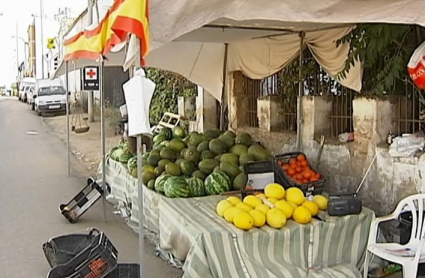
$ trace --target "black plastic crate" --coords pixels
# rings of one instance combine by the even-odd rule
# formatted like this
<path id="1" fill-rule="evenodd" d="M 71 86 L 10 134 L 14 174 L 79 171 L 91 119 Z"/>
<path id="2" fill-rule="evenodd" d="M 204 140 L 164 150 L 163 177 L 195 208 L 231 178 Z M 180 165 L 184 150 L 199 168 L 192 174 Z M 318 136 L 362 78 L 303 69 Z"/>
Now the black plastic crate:
<path id="1" fill-rule="evenodd" d="M 87 179 L 87 185 L 69 202 L 66 204 L 62 204 L 58 207 L 61 213 L 70 223 L 74 223 L 95 203 L 100 199 L 104 192 L 100 185 L 96 183 L 96 181 L 92 178 Z"/>
<path id="2" fill-rule="evenodd" d="M 278 183 L 284 186 L 285 182 L 286 182 L 281 176 L 277 175 L 276 166 L 277 168 L 277 166 L 273 160 L 265 160 L 267 161 L 263 161 L 251 162 L 244 165 L 244 169 L 245 175 L 251 174 L 272 173 L 273 173 L 274 177 L 274 182 Z M 253 190 L 249 189 L 247 191 L 244 187 L 241 192 L 243 198 L 247 195 L 253 195 L 253 194 L 258 192 L 262 192 L 264 190 L 257 189 Z M 247 182 L 250 183 L 249 179 Z"/>
<path id="3" fill-rule="evenodd" d="M 140 278 L 140 268 L 139 264 L 118 264 L 118 265 L 115 270 L 106 276 L 106 278 Z"/>
<path id="4" fill-rule="evenodd" d="M 289 178 L 282 168 L 278 165 L 278 161 L 283 161 L 285 164 L 290 162 L 289 160 L 296 157 L 301 154 L 305 156 L 305 154 L 301 152 L 293 152 L 277 155 L 274 157 L 276 176 L 278 176 L 280 180 L 285 180 L 282 184 L 286 188 L 293 187 L 297 187 L 301 189 L 304 193 L 307 196 L 321 194 L 326 180 L 321 174 L 321 180 L 306 183 L 302 184 L 299 184 Z M 314 171 L 316 172 L 314 168 L 310 167 Z"/>
<path id="5" fill-rule="evenodd" d="M 92 228 L 88 233 L 84 234 L 74 234 L 61 236 L 49 239 L 47 242 L 42 245 L 43 251 L 49 264 L 52 268 L 56 266 L 61 264 L 65 264 L 76 256 L 85 249 L 92 244 L 95 237 L 99 234 L 99 230 Z"/>
<path id="6" fill-rule="evenodd" d="M 118 252 L 110 241 L 102 231 L 93 239 L 92 243 L 76 256 L 66 263 L 55 266 L 49 273 L 47 278 L 61 278 L 65 277 L 70 278 L 103 278 L 113 271 L 117 266 Z"/>

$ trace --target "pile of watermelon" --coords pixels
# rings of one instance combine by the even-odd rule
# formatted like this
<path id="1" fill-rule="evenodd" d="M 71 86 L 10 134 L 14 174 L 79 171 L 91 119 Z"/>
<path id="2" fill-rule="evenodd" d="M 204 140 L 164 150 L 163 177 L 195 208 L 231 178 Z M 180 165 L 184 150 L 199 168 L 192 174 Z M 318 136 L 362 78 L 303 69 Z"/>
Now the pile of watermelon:
<path id="1" fill-rule="evenodd" d="M 246 163 L 271 159 L 271 154 L 253 140 L 250 134 L 246 133 L 235 134 L 231 131 L 221 132 L 217 130 L 209 130 L 203 133 L 193 132 L 188 134 L 182 127 L 176 127 L 172 130 L 165 127 L 155 134 L 153 140 L 154 145 L 152 150 L 142 156 L 143 173 L 141 178 L 144 185 L 153 190 L 170 198 L 177 198 L 200 197 L 211 195 L 217 195 L 232 190 L 241 190 L 246 184 L 247 180 L 243 167 Z M 133 177 L 138 178 L 137 163 L 137 157 L 131 155 L 127 142 L 121 140 L 118 145 L 109 151 L 110 158 L 126 165 L 129 172 Z"/>
<path id="2" fill-rule="evenodd" d="M 133 156 L 130 152 L 129 145 L 128 147 L 128 142 L 123 140 L 120 140 L 117 146 L 114 147 L 109 150 L 108 154 L 111 159 L 124 164 L 127 165 L 128 161 L 133 158 Z"/>
<path id="3" fill-rule="evenodd" d="M 143 155 L 142 160 L 143 173 L 141 178 L 144 185 L 160 194 L 173 198 L 201 197 L 211 195 L 217 195 L 227 191 L 242 189 L 246 183 L 246 177 L 243 166 L 247 163 L 251 162 L 271 159 L 271 155 L 266 150 L 253 140 L 250 134 L 246 133 L 235 134 L 231 131 L 221 132 L 217 130 L 209 130 L 203 133 L 193 132 L 188 134 L 180 127 L 176 127 L 172 130 L 165 128 L 153 136 L 153 150 Z"/>

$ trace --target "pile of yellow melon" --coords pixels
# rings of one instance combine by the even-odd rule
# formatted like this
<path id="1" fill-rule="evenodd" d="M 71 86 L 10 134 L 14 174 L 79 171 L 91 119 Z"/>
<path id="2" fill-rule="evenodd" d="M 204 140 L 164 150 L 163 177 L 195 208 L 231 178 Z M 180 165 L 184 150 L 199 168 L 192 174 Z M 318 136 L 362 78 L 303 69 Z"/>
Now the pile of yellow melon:
<path id="1" fill-rule="evenodd" d="M 296 187 L 292 187 L 286 190 L 279 184 L 273 183 L 267 185 L 264 190 L 264 194 L 250 195 L 246 196 L 243 200 L 233 196 L 219 202 L 216 207 L 216 213 L 227 221 L 234 224 L 238 228 L 244 230 L 249 230 L 254 227 L 261 227 L 267 224 L 271 227 L 279 229 L 285 226 L 288 219 L 292 219 L 296 222 L 302 224 L 306 224 L 311 222 L 312 217 L 317 215 L 320 210 L 326 210 L 328 201 L 327 198 L 321 195 L 315 195 L 312 200 L 308 200 L 300 189 Z"/>

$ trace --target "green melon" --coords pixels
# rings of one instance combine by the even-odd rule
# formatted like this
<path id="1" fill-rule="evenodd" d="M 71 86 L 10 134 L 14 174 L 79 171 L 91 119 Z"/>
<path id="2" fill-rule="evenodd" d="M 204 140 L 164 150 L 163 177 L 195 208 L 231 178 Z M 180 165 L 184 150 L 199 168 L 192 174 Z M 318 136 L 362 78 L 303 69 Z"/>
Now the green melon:
<path id="1" fill-rule="evenodd" d="M 177 165 L 180 167 L 181 163 L 186 160 L 184 158 L 180 158 L 176 160 L 175 163 Z"/>
<path id="2" fill-rule="evenodd" d="M 213 172 L 217 172 L 224 173 L 221 169 L 220 166 L 218 166 L 214 168 Z"/>
<path id="3" fill-rule="evenodd" d="M 119 161 L 119 159 L 124 153 L 123 149 L 119 148 L 115 149 L 113 153 L 111 155 L 111 159 L 116 160 L 114 161 Z"/>
<path id="4" fill-rule="evenodd" d="M 188 176 L 192 175 L 192 174 L 196 169 L 194 164 L 193 163 L 193 162 L 187 160 L 183 160 L 180 165 L 180 168 L 183 175 L 187 175 Z"/>
<path id="5" fill-rule="evenodd" d="M 225 161 L 220 164 L 220 169 L 227 175 L 232 179 L 236 177 L 236 176 L 240 174 L 240 170 L 239 170 L 238 166 L 235 165 L 230 162 L 226 161 Z"/>
<path id="6" fill-rule="evenodd" d="M 204 185 L 205 183 L 205 190 L 208 195 L 217 195 L 230 190 L 232 186 L 230 178 L 226 175 L 222 173 L 217 172 L 209 175 L 206 179 Z"/>
<path id="7" fill-rule="evenodd" d="M 194 177 L 186 180 L 188 185 L 189 185 L 190 193 L 192 197 L 200 197 L 205 196 L 205 189 L 203 180 L 202 180 L 198 178 Z"/>
<path id="8" fill-rule="evenodd" d="M 217 138 L 221 135 L 221 131 L 217 129 L 213 130 L 208 130 L 204 132 L 204 135 L 209 138 Z"/>
<path id="9" fill-rule="evenodd" d="M 250 134 L 243 132 L 241 133 L 240 133 L 236 136 L 235 141 L 236 144 L 241 144 L 246 146 L 250 146 L 253 140 Z"/>
<path id="10" fill-rule="evenodd" d="M 242 166 L 248 163 L 256 161 L 255 160 L 255 156 L 251 154 L 246 153 L 246 154 L 241 155 L 239 159 L 239 164 Z"/>
<path id="11" fill-rule="evenodd" d="M 223 154 L 220 159 L 221 162 L 226 162 L 224 161 L 230 162 L 235 165 L 239 165 L 239 157 L 237 155 L 230 153 L 225 153 L 227 154 Z"/>
<path id="12" fill-rule="evenodd" d="M 172 139 L 172 134 L 173 136 L 172 130 L 168 128 L 162 128 L 159 133 L 160 134 L 164 136 L 165 140 L 169 140 Z"/>
<path id="13" fill-rule="evenodd" d="M 206 179 L 207 175 L 201 171 L 199 170 L 197 170 L 193 172 L 191 176 L 194 177 L 201 179 L 203 182 Z"/>
<path id="14" fill-rule="evenodd" d="M 234 140 L 235 141 L 233 137 L 229 136 L 227 136 L 223 134 L 224 135 L 219 136 L 218 139 L 219 140 L 223 142 L 226 147 L 226 149 L 230 149 L 234 144 Z"/>
<path id="15" fill-rule="evenodd" d="M 142 169 L 143 172 L 147 171 L 148 172 L 154 173 L 154 171 L 155 167 L 150 165 L 145 165 L 147 166 L 143 166 Z"/>
<path id="16" fill-rule="evenodd" d="M 161 175 L 162 175 L 165 170 L 165 166 L 157 166 L 154 171 L 155 176 L 157 177 Z"/>
<path id="17" fill-rule="evenodd" d="M 240 156 L 247 153 L 248 151 L 248 147 L 244 145 L 240 144 L 233 146 L 230 150 L 230 152 L 238 156 Z"/>
<path id="18" fill-rule="evenodd" d="M 253 145 L 249 147 L 248 152 L 248 153 L 253 155 L 254 156 L 256 161 L 262 161 L 271 159 L 271 156 L 265 149 L 258 145 Z"/>
<path id="19" fill-rule="evenodd" d="M 244 173 L 240 173 L 238 176 L 237 175 L 233 181 L 233 189 L 236 190 L 241 190 L 246 186 L 247 182 L 247 175 Z"/>
<path id="20" fill-rule="evenodd" d="M 227 148 L 226 146 L 221 140 L 217 139 L 212 139 L 209 144 L 209 148 L 214 154 L 219 155 L 225 153 Z"/>
<path id="21" fill-rule="evenodd" d="M 162 159 L 166 159 L 171 160 L 175 159 L 175 154 L 170 148 L 164 147 L 160 152 L 160 156 Z"/>
<path id="22" fill-rule="evenodd" d="M 111 156 L 116 149 L 117 151 L 118 147 L 116 146 L 114 147 L 113 147 L 109 150 L 108 154 L 110 158 Z"/>
<path id="23" fill-rule="evenodd" d="M 184 138 L 186 135 L 186 133 L 184 129 L 180 127 L 174 127 L 172 131 L 174 139 L 175 138 Z"/>
<path id="24" fill-rule="evenodd" d="M 166 136 L 163 134 L 157 134 L 159 135 L 155 135 L 153 138 L 153 143 L 155 144 L 159 144 L 164 141 L 167 140 Z"/>
<path id="25" fill-rule="evenodd" d="M 185 153 L 184 158 L 188 161 L 192 162 L 196 164 L 199 162 L 200 158 L 200 154 L 195 147 L 189 147 L 187 151 Z"/>
<path id="26" fill-rule="evenodd" d="M 214 159 L 206 159 L 199 162 L 198 167 L 200 171 L 207 175 L 213 172 L 214 168 L 218 166 L 220 163 L 218 160 Z"/>
<path id="27" fill-rule="evenodd" d="M 132 169 L 136 169 L 137 171 L 137 157 L 133 157 L 129 159 L 127 163 L 127 167 L 130 173 L 134 170 Z"/>
<path id="28" fill-rule="evenodd" d="M 155 190 L 156 192 L 164 194 L 164 185 L 167 180 L 172 176 L 168 174 L 163 174 L 156 179 L 155 184 Z"/>
<path id="29" fill-rule="evenodd" d="M 167 159 L 162 159 L 158 162 L 158 166 L 161 166 L 165 167 L 168 163 L 172 162 L 171 160 Z"/>
<path id="30" fill-rule="evenodd" d="M 189 145 L 195 147 L 196 147 L 202 142 L 207 139 L 204 135 L 203 135 L 192 133 L 189 139 Z"/>
<path id="31" fill-rule="evenodd" d="M 197 151 L 201 153 L 204 151 L 209 149 L 209 144 L 210 140 L 204 140 L 204 141 L 200 143 L 197 147 Z"/>
<path id="32" fill-rule="evenodd" d="M 172 198 L 185 198 L 190 197 L 190 189 L 188 184 L 187 183 L 184 178 L 180 177 L 172 177 L 168 179 L 167 180 L 164 185 L 164 192 L 167 197 Z"/>
<path id="33" fill-rule="evenodd" d="M 158 166 L 158 162 L 161 160 L 161 156 L 156 154 L 157 153 L 152 152 L 151 153 L 148 158 L 147 161 L 149 165 L 154 166 Z"/>
<path id="34" fill-rule="evenodd" d="M 224 131 L 223 135 L 228 136 L 234 138 L 236 137 L 235 133 L 232 131 L 229 130 L 225 132 Z"/>
<path id="35" fill-rule="evenodd" d="M 148 188 L 152 190 L 154 190 L 155 186 L 155 179 L 153 179 L 149 181 L 147 185 Z"/>
<path id="36" fill-rule="evenodd" d="M 154 180 L 156 177 L 154 173 L 146 171 L 144 171 L 142 175 L 142 183 L 145 185 L 147 185 L 150 180 Z"/>
<path id="37" fill-rule="evenodd" d="M 172 139 L 169 144 L 170 149 L 175 152 L 181 152 L 186 146 L 184 142 L 180 139 L 175 139 L 177 138 L 173 139 Z"/>
<path id="38" fill-rule="evenodd" d="M 181 170 L 179 166 L 174 163 L 168 163 L 165 167 L 166 173 L 171 175 L 174 176 L 180 176 L 181 174 Z"/>
<path id="39" fill-rule="evenodd" d="M 202 152 L 201 155 L 201 160 L 209 159 L 213 159 L 215 156 L 211 151 L 207 150 L 206 150 Z"/>

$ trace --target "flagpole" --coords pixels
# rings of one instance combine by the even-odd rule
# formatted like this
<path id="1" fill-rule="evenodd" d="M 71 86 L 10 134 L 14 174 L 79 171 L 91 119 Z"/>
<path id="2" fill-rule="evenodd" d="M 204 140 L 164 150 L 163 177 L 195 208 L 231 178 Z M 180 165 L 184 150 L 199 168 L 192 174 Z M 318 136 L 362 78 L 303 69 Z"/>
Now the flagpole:
<path id="1" fill-rule="evenodd" d="M 144 217 L 143 208 L 144 210 L 143 189 L 142 176 L 143 172 L 142 167 L 142 147 L 143 149 L 142 140 L 142 133 L 137 136 L 137 161 L 138 183 L 138 187 L 139 213 L 138 217 L 139 223 L 139 257 L 140 265 L 139 263 L 140 277 L 142 278 L 144 277 L 143 273 L 144 253 Z M 141 65 L 140 60 L 141 62 L 141 47 L 140 40 L 136 35 L 136 44 L 137 44 L 135 60 L 135 67 L 134 72 L 140 69 Z"/>
<path id="2" fill-rule="evenodd" d="M 102 186 L 104 194 L 103 195 L 103 216 L 104 222 L 107 222 L 106 207 L 107 184 L 106 181 L 106 161 L 105 157 L 106 153 L 105 138 L 105 121 L 104 108 L 105 104 L 104 89 L 104 62 L 103 57 L 104 56 L 100 55 L 100 63 L 98 75 L 99 75 L 99 87 L 100 95 L 101 129 L 101 142 L 102 164 Z"/>

